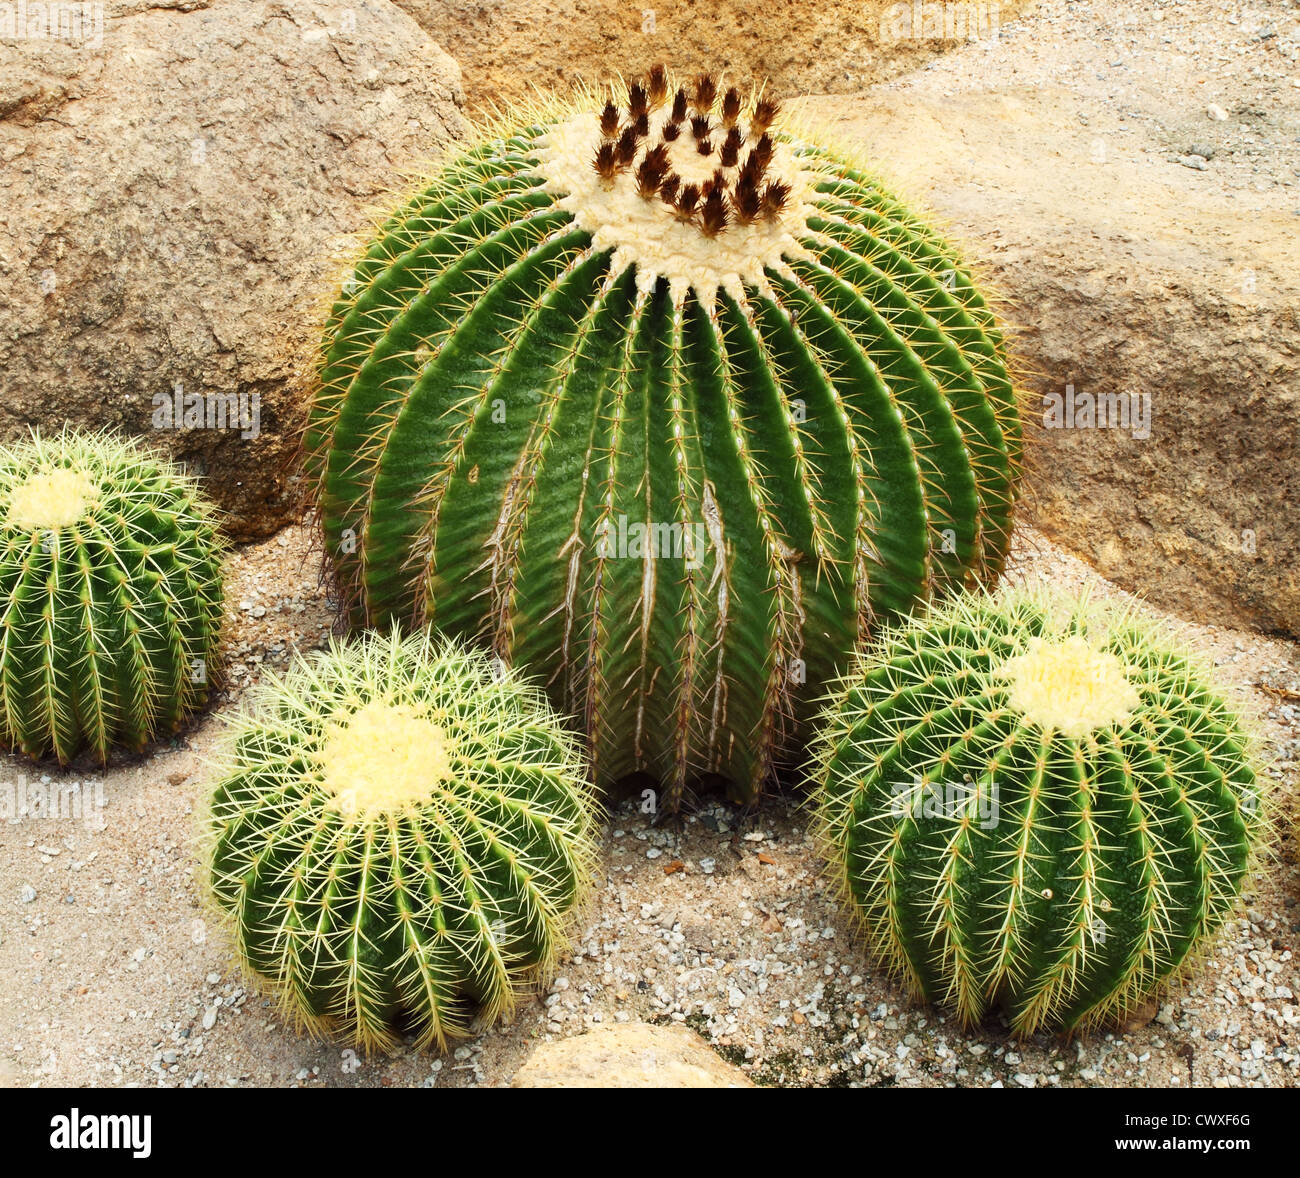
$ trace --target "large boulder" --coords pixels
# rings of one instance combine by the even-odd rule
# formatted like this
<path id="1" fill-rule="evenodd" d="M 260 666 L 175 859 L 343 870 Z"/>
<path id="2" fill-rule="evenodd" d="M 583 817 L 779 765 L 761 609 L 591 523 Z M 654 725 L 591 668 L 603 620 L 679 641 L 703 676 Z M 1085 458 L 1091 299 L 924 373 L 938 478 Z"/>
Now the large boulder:
<path id="1" fill-rule="evenodd" d="M 636 1022 L 598 1027 L 578 1036 L 540 1044 L 512 1079 L 512 1088 L 754 1088 L 754 1084 L 744 1072 L 719 1057 L 696 1033 L 681 1025 L 655 1026 Z"/>
<path id="2" fill-rule="evenodd" d="M 579 79 L 594 80 L 618 73 L 633 77 L 658 60 L 679 71 L 722 70 L 742 84 L 766 81 L 777 95 L 847 92 L 911 69 L 946 49 L 973 39 L 992 40 L 1015 14 L 1033 7 L 1037 0 L 962 0 L 958 3 L 906 0 L 737 0 L 697 3 L 624 2 L 620 0 L 395 0 L 463 65 L 469 103 L 479 107 L 527 97 L 535 86 L 563 86 Z"/>
<path id="3" fill-rule="evenodd" d="M 39 26 L 6 28 L 10 5 L 0 5 L 0 402 L 0 438 L 11 439 L 33 426 L 112 426 L 151 437 L 208 478 L 208 490 L 229 513 L 229 531 L 239 538 L 269 533 L 296 515 L 291 477 L 295 430 L 324 307 L 354 242 L 402 171 L 437 153 L 463 130 L 459 68 L 412 20 L 385 0 L 313 3 L 302 0 L 137 0 L 105 5 L 103 25 L 88 23 L 75 45 Z"/>
<path id="4" fill-rule="evenodd" d="M 973 85 L 954 57 L 915 82 L 876 89 L 856 99 L 810 99 L 805 110 L 844 140 L 857 142 L 897 188 L 936 209 L 953 234 L 989 265 L 992 284 L 1004 294 L 1024 377 L 1032 434 L 1024 514 L 1047 536 L 1091 562 L 1106 577 L 1183 616 L 1300 634 L 1300 342 L 1300 217 L 1293 188 L 1269 183 L 1257 118 L 1238 159 L 1202 97 L 1178 128 L 1140 110 L 1127 94 L 1117 108 L 1049 82 Z M 1191 145 L 1212 152 L 1213 163 L 1185 155 Z M 1297 133 L 1279 125 L 1272 136 L 1280 142 Z M 1152 74 L 1149 86 L 1169 85 L 1167 76 Z"/>

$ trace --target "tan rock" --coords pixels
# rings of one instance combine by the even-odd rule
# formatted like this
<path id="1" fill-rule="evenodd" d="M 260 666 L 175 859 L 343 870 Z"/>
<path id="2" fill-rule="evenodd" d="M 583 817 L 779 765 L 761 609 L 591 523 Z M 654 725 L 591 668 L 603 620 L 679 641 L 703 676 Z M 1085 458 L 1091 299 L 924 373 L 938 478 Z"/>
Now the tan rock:
<path id="1" fill-rule="evenodd" d="M 1034 7 L 1035 0 L 962 1 L 946 6 L 932 1 L 918 8 L 909 0 L 734 0 L 693 3 L 624 3 L 619 0 L 395 0 L 462 64 L 470 105 L 480 107 L 530 94 L 534 84 L 545 87 L 621 74 L 635 76 L 657 60 L 683 73 L 722 69 L 741 85 L 765 81 L 777 95 L 850 92 L 913 68 L 972 35 L 988 39 L 1018 12 Z"/>
<path id="2" fill-rule="evenodd" d="M 459 70 L 416 24 L 385 0 L 314 4 L 303 0 L 133 0 L 104 6 L 104 23 L 85 28 L 80 46 L 36 34 L 0 39 L 0 439 L 22 437 L 30 425 L 115 426 L 150 438 L 209 478 L 206 488 L 229 513 L 229 531 L 240 538 L 269 533 L 297 515 L 290 493 L 295 425 L 327 295 L 341 274 L 351 242 L 401 168 L 431 155 L 461 130 Z M 205 428 L 166 429 L 178 386 L 184 407 L 200 410 Z"/>
<path id="3" fill-rule="evenodd" d="M 1028 412 L 1034 423 L 1024 515 L 1052 539 L 1088 560 L 1107 578 L 1187 617 L 1300 634 L 1300 316 L 1300 237 L 1293 193 L 1230 190 L 1162 155 L 1150 120 L 1102 132 L 1068 89 L 1043 85 L 936 95 L 932 88 L 886 88 L 855 98 L 812 99 L 801 105 L 842 139 L 858 143 L 897 190 L 936 209 L 953 235 L 989 264 L 993 285 L 1006 295 L 1018 351 L 1027 364 Z M 1083 396 L 1150 398 L 1150 437 L 1135 428 L 1081 428 Z M 1072 391 L 1075 428 L 1041 428 Z"/>
<path id="4" fill-rule="evenodd" d="M 610 1088 L 676 1088 L 755 1087 L 742 1071 L 721 1059 L 698 1035 L 680 1024 L 662 1027 L 639 1023 L 626 1023 L 593 1029 L 581 1035 L 540 1045 L 512 1079 L 511 1087 L 526 1088 L 587 1087 Z"/>

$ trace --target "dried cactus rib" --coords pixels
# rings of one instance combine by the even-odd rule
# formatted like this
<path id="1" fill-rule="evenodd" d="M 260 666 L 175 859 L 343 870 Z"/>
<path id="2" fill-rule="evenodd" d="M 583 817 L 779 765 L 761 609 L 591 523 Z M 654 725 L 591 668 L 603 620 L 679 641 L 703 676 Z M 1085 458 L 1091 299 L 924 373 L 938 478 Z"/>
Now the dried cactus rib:
<path id="1" fill-rule="evenodd" d="M 51 753 L 63 764 L 85 749 L 102 764 L 117 743 L 139 752 L 155 736 L 172 731 L 201 705 L 218 670 L 219 633 L 223 618 L 221 568 L 224 551 L 212 509 L 199 497 L 192 479 L 128 441 L 63 432 L 0 449 L 0 731 L 8 744 L 36 758 Z"/>
<path id="2" fill-rule="evenodd" d="M 428 195 L 392 218 L 357 269 L 329 324 L 307 451 L 327 542 L 357 623 L 430 622 L 540 671 L 557 706 L 585 721 L 600 781 L 639 768 L 679 788 L 692 775 L 717 772 L 750 797 L 798 740 L 822 687 L 872 625 L 926 597 L 996 577 L 1005 555 L 1019 466 L 1019 424 L 995 322 L 949 251 L 870 182 L 826 151 L 752 124 L 776 109 L 746 104 L 709 158 L 699 157 L 689 118 L 730 119 L 735 100 L 714 88 L 708 115 L 691 105 L 700 84 L 659 92 L 652 76 L 645 102 L 616 103 L 617 129 L 602 108 L 556 108 L 433 180 Z M 631 129 L 637 152 L 605 176 L 592 161 Z M 719 165 L 732 130 L 744 138 L 732 166 Z M 738 185 L 748 173 L 753 202 L 741 207 Z M 763 193 L 773 184 L 779 200 L 762 216 Z"/>
<path id="3" fill-rule="evenodd" d="M 450 643 L 420 635 L 406 640 L 378 635 L 298 661 L 285 678 L 260 685 L 251 711 L 234 723 L 227 737 L 212 802 L 210 880 L 215 903 L 233 923 L 236 945 L 246 967 L 273 982 L 289 1015 L 315 1033 L 336 1033 L 367 1048 L 391 1046 L 405 1029 L 439 1047 L 511 1009 L 519 990 L 546 974 L 564 941 L 565 920 L 586 889 L 594 856 L 592 802 L 579 754 L 538 690 Z"/>
<path id="4" fill-rule="evenodd" d="M 1099 1025 L 1119 1018 L 1174 972 L 1234 906 L 1261 826 L 1255 762 L 1247 732 L 1191 664 L 1125 613 L 1106 615 L 1084 604 L 1019 592 L 984 600 L 958 599 L 912 627 L 883 637 L 874 662 L 850 674 L 826 716 L 813 771 L 820 833 L 834 871 L 872 946 L 922 997 L 951 1006 L 967 1024 L 1002 1006 L 1018 1033 Z"/>

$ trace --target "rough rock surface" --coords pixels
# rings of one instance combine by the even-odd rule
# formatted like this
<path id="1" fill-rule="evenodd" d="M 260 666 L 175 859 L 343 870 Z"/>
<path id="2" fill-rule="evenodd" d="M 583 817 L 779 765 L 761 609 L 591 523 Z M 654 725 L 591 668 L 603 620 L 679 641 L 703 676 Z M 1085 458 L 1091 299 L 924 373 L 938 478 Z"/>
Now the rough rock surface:
<path id="1" fill-rule="evenodd" d="M 20 436 L 31 425 L 113 426 L 149 436 L 211 478 L 207 489 L 229 513 L 229 530 L 237 537 L 265 535 L 295 516 L 291 492 L 292 433 L 320 316 L 352 241 L 399 170 L 429 157 L 462 130 L 459 70 L 411 19 L 384 0 L 353 0 L 349 5 L 286 0 L 156 0 L 106 5 L 102 28 L 87 27 L 79 46 L 45 35 L 0 38 L 0 439 Z M 203 412 L 204 428 L 173 430 L 156 395 L 175 405 L 176 386 Z"/>
<path id="2" fill-rule="evenodd" d="M 657 1026 L 641 1023 L 626 1023 L 592 1030 L 574 1037 L 541 1044 L 513 1078 L 510 1086 L 518 1088 L 672 1088 L 755 1087 L 749 1077 L 717 1055 L 694 1031 L 679 1025 Z"/>
<path id="3" fill-rule="evenodd" d="M 989 38 L 1015 13 L 1032 9 L 1035 0 L 958 0 L 957 4 L 929 1 L 917 8 L 911 0 L 735 0 L 692 3 L 622 3 L 617 0 L 395 0 L 463 65 L 468 102 L 477 107 L 528 95 L 534 86 L 563 85 L 578 79 L 594 80 L 619 72 L 631 77 L 658 60 L 679 71 L 722 70 L 742 84 L 766 81 L 776 94 L 850 92 L 913 68 L 972 35 Z"/>
<path id="4" fill-rule="evenodd" d="M 1008 297 L 1020 353 L 1028 364 L 1029 414 L 1042 425 L 1073 389 L 1074 427 L 1035 429 L 1025 513 L 1045 534 L 1089 560 L 1105 577 L 1187 617 L 1247 621 L 1267 631 L 1300 633 L 1300 329 L 1300 211 L 1294 145 L 1300 137 L 1300 10 L 1279 0 L 1243 17 L 1233 4 L 1165 4 L 1160 19 L 1144 19 L 1145 6 L 1048 2 L 1023 24 L 1005 28 L 997 46 L 961 48 L 917 75 L 856 98 L 810 99 L 805 110 L 842 139 L 860 144 L 897 189 L 930 203 L 992 271 L 993 282 Z M 1149 397 L 1150 429 L 1086 428 L 1083 396 Z"/>

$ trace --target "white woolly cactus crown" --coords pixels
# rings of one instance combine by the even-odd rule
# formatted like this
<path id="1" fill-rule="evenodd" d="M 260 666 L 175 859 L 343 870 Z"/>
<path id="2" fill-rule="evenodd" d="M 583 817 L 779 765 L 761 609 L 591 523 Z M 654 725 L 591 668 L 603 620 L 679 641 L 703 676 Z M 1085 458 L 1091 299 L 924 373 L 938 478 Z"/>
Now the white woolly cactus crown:
<path id="1" fill-rule="evenodd" d="M 1084 637 L 1072 634 L 1051 643 L 1039 638 L 1032 639 L 1026 652 L 1010 659 L 994 673 L 1008 682 L 1008 704 L 1028 721 L 1048 731 L 1059 731 L 1067 736 L 1081 737 L 1098 728 L 1126 722 L 1140 702 L 1138 692 L 1126 676 L 1121 662 L 1113 652 L 1094 648 Z"/>
<path id="2" fill-rule="evenodd" d="M 665 69 L 655 66 L 646 84 L 631 83 L 624 108 L 609 99 L 598 117 L 583 109 L 550 128 L 540 146 L 541 170 L 558 201 L 592 237 L 596 249 L 613 248 L 612 276 L 634 265 L 639 289 L 648 294 L 660 278 L 666 279 L 676 301 L 692 289 L 706 307 L 713 306 L 719 288 L 742 300 L 746 283 L 768 292 L 767 269 L 788 272 L 788 259 L 809 256 L 797 238 L 806 228 L 811 177 L 801 169 L 789 144 L 768 133 L 780 109 L 775 101 L 757 96 L 747 101 L 734 86 L 720 96 L 710 74 L 672 92 Z"/>
<path id="3" fill-rule="evenodd" d="M 50 470 L 39 470 L 14 487 L 10 494 L 5 519 L 8 525 L 15 528 L 49 529 L 54 530 L 75 524 L 83 518 L 91 505 L 98 499 L 99 489 L 82 471 L 60 467 Z"/>

